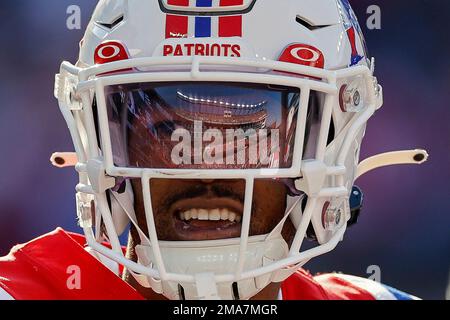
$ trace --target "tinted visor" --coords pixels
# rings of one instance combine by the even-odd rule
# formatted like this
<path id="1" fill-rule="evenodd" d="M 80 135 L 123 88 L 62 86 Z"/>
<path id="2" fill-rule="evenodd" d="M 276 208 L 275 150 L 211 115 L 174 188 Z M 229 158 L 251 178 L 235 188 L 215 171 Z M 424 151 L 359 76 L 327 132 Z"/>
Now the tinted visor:
<path id="1" fill-rule="evenodd" d="M 168 169 L 237 169 L 290 168 L 292 164 L 300 96 L 300 88 L 260 84 L 211 82 L 172 82 L 168 83 L 140 83 L 109 86 L 105 88 L 107 111 L 115 166 L 141 168 Z"/>

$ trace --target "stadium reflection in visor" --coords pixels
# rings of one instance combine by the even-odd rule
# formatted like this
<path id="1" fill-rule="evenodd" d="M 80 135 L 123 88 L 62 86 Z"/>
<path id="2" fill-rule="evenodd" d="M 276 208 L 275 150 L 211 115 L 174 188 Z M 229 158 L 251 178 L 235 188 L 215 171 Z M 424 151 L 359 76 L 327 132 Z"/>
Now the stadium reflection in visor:
<path id="1" fill-rule="evenodd" d="M 203 83 L 145 83 L 106 87 L 107 106 L 115 165 L 143 168 L 214 169 L 287 168 L 291 167 L 295 136 L 300 92 L 298 88 L 253 84 Z"/>

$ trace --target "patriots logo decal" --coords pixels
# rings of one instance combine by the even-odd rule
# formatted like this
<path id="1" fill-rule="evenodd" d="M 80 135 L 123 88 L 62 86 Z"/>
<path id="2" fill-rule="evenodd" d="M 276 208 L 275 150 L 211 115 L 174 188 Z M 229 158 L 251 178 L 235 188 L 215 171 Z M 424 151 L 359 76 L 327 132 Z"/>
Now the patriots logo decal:
<path id="1" fill-rule="evenodd" d="M 194 16 L 167 14 L 166 17 L 166 39 L 173 38 L 198 38 L 217 37 L 221 38 L 234 37 L 242 37 L 242 27 L 243 29 L 242 15 L 222 16 Z M 226 9 L 228 7 L 239 5 L 243 5 L 244 1 L 242 0 L 197 0 L 189 2 L 189 0 L 169 0 L 168 4 L 179 6 L 180 8 L 194 5 L 198 8 L 213 8 L 215 3 L 218 7 Z"/>

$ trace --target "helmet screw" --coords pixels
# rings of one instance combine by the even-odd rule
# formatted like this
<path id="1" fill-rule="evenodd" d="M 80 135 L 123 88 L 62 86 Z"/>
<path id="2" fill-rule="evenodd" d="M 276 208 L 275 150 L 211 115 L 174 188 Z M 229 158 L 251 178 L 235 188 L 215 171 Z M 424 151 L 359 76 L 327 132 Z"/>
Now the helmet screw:
<path id="1" fill-rule="evenodd" d="M 356 91 L 355 92 L 353 96 L 353 102 L 355 106 L 359 106 L 359 105 L 361 101 L 361 96 L 359 91 L 358 90 Z"/>
<path id="2" fill-rule="evenodd" d="M 339 225 L 341 220 L 342 214 L 342 209 L 338 209 L 337 211 L 336 209 L 335 220 L 335 224 L 338 225 Z"/>

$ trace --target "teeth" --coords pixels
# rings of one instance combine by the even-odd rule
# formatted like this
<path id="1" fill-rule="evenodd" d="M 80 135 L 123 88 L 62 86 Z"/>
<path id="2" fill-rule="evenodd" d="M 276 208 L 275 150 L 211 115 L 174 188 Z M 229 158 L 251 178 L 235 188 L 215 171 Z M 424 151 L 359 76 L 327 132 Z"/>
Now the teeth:
<path id="1" fill-rule="evenodd" d="M 210 210 L 202 209 L 192 209 L 186 211 L 179 214 L 179 219 L 186 221 L 192 220 L 211 221 L 228 221 L 240 223 L 242 219 L 241 215 L 235 213 L 226 209 L 214 209 Z"/>
<path id="2" fill-rule="evenodd" d="M 209 220 L 209 214 L 208 210 L 202 209 L 201 208 L 198 212 L 198 220 L 202 220 L 204 221 Z"/>
<path id="3" fill-rule="evenodd" d="M 221 215 L 221 220 L 228 220 L 228 215 L 229 211 L 227 209 L 223 209 L 220 211 Z"/>
<path id="4" fill-rule="evenodd" d="M 190 210 L 191 214 L 191 218 L 194 219 L 198 219 L 198 210 L 194 209 Z"/>
<path id="5" fill-rule="evenodd" d="M 215 221 L 219 221 L 221 218 L 221 214 L 219 209 L 215 209 L 209 212 L 209 220 Z"/>

